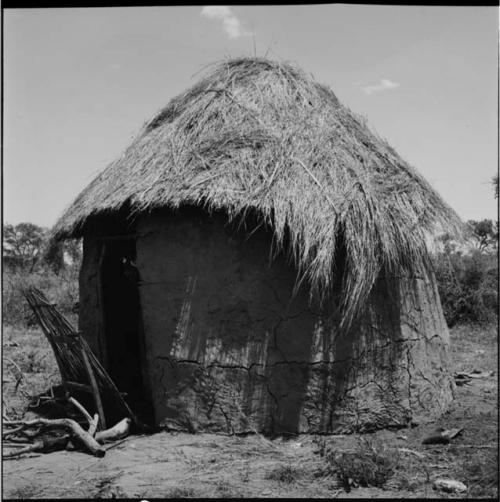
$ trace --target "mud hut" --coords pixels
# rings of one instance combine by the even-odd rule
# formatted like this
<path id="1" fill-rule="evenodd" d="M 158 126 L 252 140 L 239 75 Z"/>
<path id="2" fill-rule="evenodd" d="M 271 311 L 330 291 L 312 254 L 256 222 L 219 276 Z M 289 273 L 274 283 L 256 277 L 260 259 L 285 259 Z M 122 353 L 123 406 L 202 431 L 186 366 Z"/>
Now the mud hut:
<path id="1" fill-rule="evenodd" d="M 239 433 L 255 430 L 270 433 L 327 433 L 372 430 L 435 419 L 452 401 L 453 382 L 448 369 L 448 334 L 426 248 L 426 236 L 437 230 L 458 231 L 462 223 L 433 188 L 360 118 L 340 103 L 332 91 L 293 65 L 257 58 L 238 58 L 212 65 L 195 85 L 174 99 L 145 125 L 124 153 L 89 184 L 64 213 L 54 228 L 54 239 L 83 237 L 84 254 L 80 277 L 80 330 L 137 411 L 157 425 L 179 430 Z"/>

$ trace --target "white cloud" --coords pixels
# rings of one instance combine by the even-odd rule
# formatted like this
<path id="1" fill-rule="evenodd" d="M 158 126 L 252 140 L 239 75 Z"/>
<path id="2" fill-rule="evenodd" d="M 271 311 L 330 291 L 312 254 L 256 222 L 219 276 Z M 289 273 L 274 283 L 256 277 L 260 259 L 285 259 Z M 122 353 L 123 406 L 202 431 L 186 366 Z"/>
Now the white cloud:
<path id="1" fill-rule="evenodd" d="M 222 21 L 223 28 L 230 39 L 240 38 L 239 37 L 252 35 L 251 33 L 244 31 L 240 21 L 234 14 L 228 6 L 205 6 L 201 11 L 201 15 L 209 19 L 213 19 Z"/>
<path id="2" fill-rule="evenodd" d="M 378 92 L 395 89 L 401 85 L 399 83 L 391 81 L 390 79 L 381 79 L 379 83 L 374 85 L 362 86 L 358 83 L 355 83 L 355 85 L 359 85 L 364 92 L 368 95 Z"/>

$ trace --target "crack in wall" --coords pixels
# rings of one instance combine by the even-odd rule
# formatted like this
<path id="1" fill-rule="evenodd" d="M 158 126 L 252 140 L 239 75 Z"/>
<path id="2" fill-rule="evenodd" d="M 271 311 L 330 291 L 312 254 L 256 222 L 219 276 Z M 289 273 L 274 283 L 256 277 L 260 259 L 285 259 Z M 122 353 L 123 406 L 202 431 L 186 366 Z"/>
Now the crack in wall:
<path id="1" fill-rule="evenodd" d="M 409 405 L 411 409 L 412 403 L 412 384 L 413 386 L 412 379 L 412 374 L 410 368 L 411 367 L 413 367 L 413 362 L 411 358 L 410 352 L 410 348 L 408 347 L 406 351 L 407 366 L 406 367 L 407 372 L 408 376 L 408 395 Z"/>
<path id="2" fill-rule="evenodd" d="M 266 369 L 278 366 L 289 365 L 320 366 L 332 366 L 359 359 L 354 357 L 341 360 L 331 361 L 326 360 L 316 361 L 300 361 L 292 360 L 276 361 L 269 364 L 257 363 L 253 363 L 248 366 L 225 364 L 220 363 L 216 361 L 206 364 L 196 360 L 182 359 L 178 359 L 167 356 L 157 356 L 157 359 L 163 360 L 167 360 L 172 364 L 193 364 L 207 369 L 216 368 L 226 369 L 243 370 L 251 373 L 254 367 L 261 367 Z"/>
<path id="3" fill-rule="evenodd" d="M 406 408 L 419 410 L 416 383 L 425 381 L 419 375 L 419 368 L 432 380 L 438 377 L 430 373 L 439 363 L 441 347 L 438 340 L 425 351 L 426 344 L 441 336 L 441 326 L 423 285 L 393 278 L 379 280 L 358 324 L 344 339 L 338 327 L 337 297 L 335 291 L 327 306 L 320 306 L 302 289 L 290 293 L 296 270 L 278 260 L 271 266 L 262 263 L 260 251 L 269 244 L 265 235 L 257 231 L 251 243 L 240 246 L 234 238 L 228 245 L 226 232 L 218 233 L 215 219 L 210 231 L 192 225 L 192 215 L 187 213 L 185 221 L 177 214 L 168 235 L 156 236 L 152 230 L 147 246 L 138 241 L 138 253 L 152 278 L 183 285 L 187 276 L 200 274 L 198 293 L 193 298 L 193 339 L 200 338 L 196 343 L 186 337 L 179 340 L 179 353 L 171 352 L 174 328 L 186 295 L 185 288 L 155 294 L 150 288 L 142 288 L 141 297 L 150 324 L 152 373 L 158 396 L 168 390 L 169 402 L 158 404 L 176 419 L 188 413 L 199 430 L 237 432 L 249 427 L 236 411 L 235 406 L 245 410 L 245 418 L 258 426 L 258 430 L 308 429 L 317 433 L 332 431 L 335 426 L 348 430 L 403 422 Z M 168 255 L 174 265 L 166 268 L 158 257 Z M 159 217 L 155 225 L 164 228 L 165 220 Z"/>

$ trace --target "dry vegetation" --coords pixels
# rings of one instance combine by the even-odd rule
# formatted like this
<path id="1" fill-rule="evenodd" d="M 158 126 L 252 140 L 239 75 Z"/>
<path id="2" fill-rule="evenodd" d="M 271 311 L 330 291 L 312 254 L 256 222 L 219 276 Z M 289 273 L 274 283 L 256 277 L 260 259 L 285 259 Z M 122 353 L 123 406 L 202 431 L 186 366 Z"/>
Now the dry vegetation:
<path id="1" fill-rule="evenodd" d="M 457 398 L 451 410 L 435 423 L 397 431 L 379 431 L 373 434 L 340 436 L 303 436 L 269 439 L 256 435 L 244 437 L 203 434 L 194 435 L 161 433 L 148 436 L 133 436 L 109 451 L 103 460 L 77 452 L 57 452 L 38 457 L 9 460 L 4 463 L 4 496 L 12 498 L 63 497 L 157 497 L 177 498 L 202 497 L 406 497 L 496 497 L 498 492 L 497 347 L 497 326 L 462 325 L 451 329 L 452 353 L 454 371 L 496 372 L 493 377 L 477 379 L 457 389 Z M 58 380 L 56 364 L 48 345 L 40 331 L 6 328 L 3 341 L 4 359 L 4 412 L 10 417 L 20 417 L 28 412 L 28 404 L 38 400 L 29 398 L 44 391 Z M 446 428 L 459 427 L 465 430 L 448 445 L 421 445 L 423 437 L 438 426 Z M 436 477 L 449 477 L 466 483 L 468 492 L 456 495 L 436 492 L 431 485 Z"/>

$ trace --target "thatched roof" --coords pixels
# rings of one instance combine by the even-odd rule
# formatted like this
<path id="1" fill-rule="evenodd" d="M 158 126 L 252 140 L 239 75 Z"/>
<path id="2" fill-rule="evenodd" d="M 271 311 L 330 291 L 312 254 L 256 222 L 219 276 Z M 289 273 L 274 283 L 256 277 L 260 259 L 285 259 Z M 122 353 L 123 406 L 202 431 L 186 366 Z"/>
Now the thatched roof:
<path id="1" fill-rule="evenodd" d="M 426 265 L 425 235 L 436 230 L 455 232 L 462 226 L 459 218 L 430 185 L 360 118 L 340 103 L 332 91 L 294 66 L 259 58 L 241 58 L 223 61 L 211 67 L 197 84 L 175 98 L 148 123 L 121 156 L 94 179 L 67 209 L 54 228 L 55 238 L 61 238 L 81 235 L 88 217 L 114 212 L 126 205 L 138 213 L 161 207 L 176 208 L 185 204 L 201 205 L 210 209 L 225 209 L 232 218 L 254 209 L 272 226 L 278 244 L 288 234 L 300 277 L 310 280 L 313 291 L 327 292 L 335 273 L 335 255 L 340 235 L 348 255 L 343 280 L 344 319 L 350 319 L 366 298 L 381 269 L 391 273 L 414 272 Z"/>

